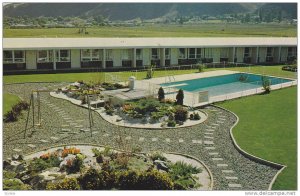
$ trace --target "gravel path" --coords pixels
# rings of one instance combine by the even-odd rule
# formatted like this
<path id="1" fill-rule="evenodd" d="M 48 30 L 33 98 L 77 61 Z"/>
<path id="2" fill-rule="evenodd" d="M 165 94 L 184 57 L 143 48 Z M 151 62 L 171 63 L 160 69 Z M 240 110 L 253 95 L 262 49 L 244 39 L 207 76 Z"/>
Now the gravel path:
<path id="1" fill-rule="evenodd" d="M 205 123 L 186 128 L 155 130 L 140 129 L 119 127 L 111 124 L 102 119 L 96 112 L 93 112 L 94 124 L 92 137 L 88 129 L 89 125 L 88 120 L 88 110 L 74 105 L 67 101 L 51 97 L 48 93 L 43 93 L 41 110 L 42 114 L 42 127 L 28 130 L 26 139 L 23 139 L 26 116 L 26 113 L 17 123 L 4 123 L 3 146 L 4 159 L 16 153 L 26 154 L 44 149 L 56 145 L 68 145 L 79 143 L 107 145 L 125 150 L 139 146 L 144 151 L 158 151 L 183 153 L 191 155 L 201 160 L 208 166 L 212 173 L 214 180 L 214 190 L 266 190 L 277 171 L 276 169 L 256 163 L 246 158 L 237 151 L 232 143 L 229 132 L 236 120 L 235 116 L 228 112 L 215 107 L 206 107 L 204 110 L 209 116 Z M 4 92 L 7 92 L 18 95 L 23 99 L 28 100 L 31 90 L 47 86 L 60 85 L 66 85 L 64 84 L 30 83 L 32 84 L 16 84 L 4 86 Z M 32 118 L 29 123 L 32 125 Z M 80 131 L 82 129 L 87 131 Z"/>

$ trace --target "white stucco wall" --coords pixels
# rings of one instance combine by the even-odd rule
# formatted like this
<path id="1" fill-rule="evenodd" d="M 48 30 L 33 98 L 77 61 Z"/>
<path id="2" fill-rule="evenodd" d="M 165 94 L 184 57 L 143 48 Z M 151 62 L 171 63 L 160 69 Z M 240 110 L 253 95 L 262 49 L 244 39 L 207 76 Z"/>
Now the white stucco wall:
<path id="1" fill-rule="evenodd" d="M 142 50 L 143 52 L 143 65 L 146 66 L 150 65 L 151 63 L 151 49 L 147 48 L 146 48 Z"/>
<path id="2" fill-rule="evenodd" d="M 176 48 L 171 48 L 171 57 L 170 64 L 173 65 L 178 65 L 178 49 Z"/>
<path id="3" fill-rule="evenodd" d="M 79 49 L 72 49 L 71 52 L 71 68 L 80 68 L 81 66 L 81 61 L 80 56 L 81 58 L 80 51 Z"/>
<path id="4" fill-rule="evenodd" d="M 37 69 L 37 58 L 36 54 L 37 56 L 37 51 L 33 50 L 29 50 L 25 51 L 26 53 L 26 69 Z"/>
<path id="5" fill-rule="evenodd" d="M 244 47 L 237 47 L 236 50 L 236 55 L 238 64 L 239 63 L 243 63 L 244 57 Z"/>
<path id="6" fill-rule="evenodd" d="M 122 54 L 120 49 L 114 49 L 112 50 L 113 62 L 113 67 L 121 67 L 122 65 L 122 57 L 121 53 Z"/>
<path id="7" fill-rule="evenodd" d="M 212 51 L 213 62 L 220 62 L 220 48 L 213 48 Z"/>

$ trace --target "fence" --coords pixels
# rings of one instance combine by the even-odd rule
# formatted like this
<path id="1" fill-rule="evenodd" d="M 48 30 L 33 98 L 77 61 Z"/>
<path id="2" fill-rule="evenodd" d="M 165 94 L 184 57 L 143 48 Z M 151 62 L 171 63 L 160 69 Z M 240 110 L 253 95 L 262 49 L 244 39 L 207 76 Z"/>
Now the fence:
<path id="1" fill-rule="evenodd" d="M 146 75 L 148 70 L 150 69 L 145 66 L 143 66 L 138 69 L 136 69 L 124 70 L 115 72 L 105 73 L 105 82 L 126 82 L 130 76 L 134 76 L 138 80 L 146 79 Z M 152 70 L 156 76 L 163 77 L 167 77 L 179 74 L 183 74 L 177 71 L 179 71 L 190 70 L 192 74 L 196 71 L 194 70 L 199 68 L 199 64 L 191 64 L 189 65 L 168 66 L 164 67 L 156 67 L 152 68 Z M 220 62 L 213 62 L 211 63 L 203 63 L 204 66 L 205 64 L 205 68 L 223 68 L 244 67 L 248 67 L 250 70 L 251 64 L 240 63 L 226 62 L 228 63 Z M 174 71 L 173 74 L 171 74 L 173 73 L 169 71 Z M 172 78 L 169 79 L 172 80 Z"/>
<path id="2" fill-rule="evenodd" d="M 238 92 L 228 93 L 221 95 L 209 97 L 209 103 L 219 102 L 228 100 L 238 98 L 247 96 L 257 94 L 265 92 L 263 91 L 265 90 L 261 87 L 257 88 L 255 88 L 244 90 Z M 289 81 L 291 82 L 287 82 L 271 85 L 271 90 L 275 90 L 284 88 L 289 87 L 295 85 L 297 85 L 297 81 Z M 257 85 L 262 83 L 263 82 L 259 81 L 258 80 Z"/>

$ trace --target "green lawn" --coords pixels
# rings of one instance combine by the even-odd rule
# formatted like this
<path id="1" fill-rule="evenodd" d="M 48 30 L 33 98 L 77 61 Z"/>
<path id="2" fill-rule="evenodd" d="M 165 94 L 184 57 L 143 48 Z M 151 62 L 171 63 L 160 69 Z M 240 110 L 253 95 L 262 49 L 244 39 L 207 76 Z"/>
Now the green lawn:
<path id="1" fill-rule="evenodd" d="M 11 110 L 12 106 L 19 102 L 20 101 L 19 97 L 11 94 L 5 93 L 3 95 L 3 114 L 7 114 L 6 113 Z"/>
<path id="2" fill-rule="evenodd" d="M 246 37 L 264 37 L 268 36 L 277 37 L 297 37 L 297 30 L 296 25 L 282 24 L 228 24 L 218 23 L 216 24 L 208 23 L 193 25 L 149 25 L 134 27 L 109 27 L 87 28 L 88 34 L 78 34 L 78 28 L 66 28 L 32 29 L 4 29 L 3 33 L 3 37 L 7 38 L 18 37 Z"/>
<path id="3" fill-rule="evenodd" d="M 297 190 L 297 87 L 291 87 L 289 88 L 283 89 L 271 92 L 269 95 L 257 95 L 239 99 L 223 102 L 225 103 L 216 104 L 232 111 L 239 116 L 240 121 L 233 130 L 233 134 L 241 148 L 252 154 L 265 159 L 286 165 L 288 167 L 279 175 L 272 189 L 279 190 Z"/>
<path id="4" fill-rule="evenodd" d="M 70 73 L 48 74 L 44 74 L 22 75 L 10 75 L 4 76 L 4 83 L 13 83 L 34 82 L 72 82 L 80 80 L 89 81 L 105 81 L 105 76 L 104 72 L 89 72 L 87 73 Z M 292 78 L 297 78 L 297 76 L 294 72 L 284 71 L 280 70 L 282 66 L 256 66 L 249 68 L 245 67 L 231 68 L 225 68 L 228 70 L 248 72 L 263 74 Z M 159 71 L 155 71 L 154 77 L 160 77 L 168 75 L 175 75 L 184 74 L 195 73 L 199 70 L 193 69 L 191 70 L 179 70 Z M 120 78 L 124 80 L 124 81 L 129 79 L 127 78 L 133 75 L 137 77 L 137 79 L 144 79 L 146 76 L 146 71 L 133 72 L 127 71 L 129 72 L 117 72 L 119 73 L 114 72 L 113 74 L 117 74 Z M 223 68 L 211 68 L 209 69 L 205 69 L 205 71 L 209 71 L 225 69 Z"/>

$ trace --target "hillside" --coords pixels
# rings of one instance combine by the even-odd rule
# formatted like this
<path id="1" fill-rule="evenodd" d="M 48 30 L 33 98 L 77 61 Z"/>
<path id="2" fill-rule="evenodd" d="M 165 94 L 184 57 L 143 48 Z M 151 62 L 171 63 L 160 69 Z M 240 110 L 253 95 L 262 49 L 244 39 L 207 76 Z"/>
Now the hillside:
<path id="1" fill-rule="evenodd" d="M 55 17 L 60 16 L 90 16 L 101 15 L 110 19 L 111 20 L 129 20 L 137 18 L 146 19 L 151 19 L 166 16 L 196 16 L 207 15 L 214 16 L 226 14 L 253 12 L 263 4 L 253 3 L 13 3 L 4 6 L 3 12 L 4 16 L 23 16 L 25 15 L 34 17 L 45 16 L 51 16 Z"/>

